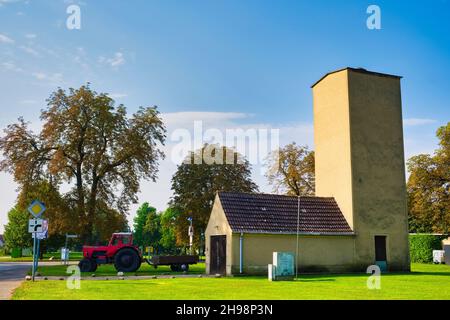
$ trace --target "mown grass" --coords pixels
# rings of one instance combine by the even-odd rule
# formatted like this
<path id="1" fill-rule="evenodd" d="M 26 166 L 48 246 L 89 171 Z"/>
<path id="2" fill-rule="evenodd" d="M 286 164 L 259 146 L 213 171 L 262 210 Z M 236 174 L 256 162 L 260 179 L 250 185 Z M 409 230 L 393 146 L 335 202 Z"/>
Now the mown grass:
<path id="1" fill-rule="evenodd" d="M 10 256 L 0 256 L 0 262 L 29 262 L 33 261 L 33 257 L 32 256 L 28 256 L 17 258 L 13 258 Z M 60 261 L 61 256 L 61 252 L 53 252 L 51 253 L 44 253 L 43 255 L 43 259 L 40 259 L 40 261 Z M 70 261 L 77 261 L 82 260 L 83 256 L 82 252 L 71 252 L 70 255 Z M 49 260 L 52 256 L 53 260 Z"/>
<path id="2" fill-rule="evenodd" d="M 440 265 L 412 264 L 412 273 L 402 274 L 395 273 L 381 275 L 381 290 L 368 290 L 367 285 L 368 274 L 327 275 L 300 275 L 299 280 L 284 282 L 269 282 L 266 277 L 190 278 L 161 279 L 141 280 L 111 280 L 107 281 L 89 280 L 82 280 L 80 290 L 68 290 L 65 281 L 53 281 L 25 282 L 14 292 L 13 299 L 72 299 L 81 300 L 118 299 L 122 300 L 159 299 L 163 300 L 180 299 L 185 300 L 208 299 L 280 299 L 284 300 L 301 299 L 444 299 L 450 299 L 450 266 Z"/>
<path id="3" fill-rule="evenodd" d="M 147 264 L 148 263 L 143 262 L 140 268 L 137 272 L 129 273 L 124 274 L 130 276 L 136 274 L 140 276 L 151 275 L 174 274 L 183 274 L 183 272 L 172 272 L 169 266 L 159 266 L 156 268 Z M 37 272 L 42 276 L 68 276 L 67 272 L 67 266 L 61 265 L 55 266 L 39 266 Z M 95 273 L 96 276 L 117 276 L 117 271 L 112 264 L 106 265 L 100 265 L 95 272 L 81 272 L 82 277 L 88 277 Z M 205 271 L 205 263 L 199 263 L 194 265 L 190 265 L 188 274 L 203 274 Z"/>

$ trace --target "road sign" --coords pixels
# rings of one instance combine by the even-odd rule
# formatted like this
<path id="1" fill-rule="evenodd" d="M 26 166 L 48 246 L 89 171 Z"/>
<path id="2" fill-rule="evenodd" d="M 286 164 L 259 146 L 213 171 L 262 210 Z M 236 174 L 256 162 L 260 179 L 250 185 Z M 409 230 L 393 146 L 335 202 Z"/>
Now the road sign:
<path id="1" fill-rule="evenodd" d="M 39 233 L 43 232 L 43 221 L 45 220 L 39 219 L 30 219 L 29 221 L 28 228 L 28 232 L 31 233 Z"/>
<path id="2" fill-rule="evenodd" d="M 43 213 L 46 209 L 45 205 L 41 202 L 38 200 L 34 200 L 30 205 L 28 208 L 28 210 L 35 218 L 39 218 Z"/>
<path id="3" fill-rule="evenodd" d="M 48 236 L 48 220 L 42 220 L 42 224 L 41 229 L 42 227 L 42 232 L 37 232 L 32 234 L 33 238 L 37 237 L 37 239 L 42 240 L 47 238 Z"/>

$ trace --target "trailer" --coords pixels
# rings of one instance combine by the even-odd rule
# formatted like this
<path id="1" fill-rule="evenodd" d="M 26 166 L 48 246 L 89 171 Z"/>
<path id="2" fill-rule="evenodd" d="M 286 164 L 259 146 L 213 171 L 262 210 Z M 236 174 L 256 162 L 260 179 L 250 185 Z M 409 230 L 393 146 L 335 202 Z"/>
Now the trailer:
<path id="1" fill-rule="evenodd" d="M 191 255 L 169 256 L 155 255 L 145 261 L 156 268 L 161 265 L 169 265 L 172 271 L 176 272 L 177 271 L 189 271 L 189 265 L 196 264 L 199 262 L 199 256 L 195 255 Z"/>

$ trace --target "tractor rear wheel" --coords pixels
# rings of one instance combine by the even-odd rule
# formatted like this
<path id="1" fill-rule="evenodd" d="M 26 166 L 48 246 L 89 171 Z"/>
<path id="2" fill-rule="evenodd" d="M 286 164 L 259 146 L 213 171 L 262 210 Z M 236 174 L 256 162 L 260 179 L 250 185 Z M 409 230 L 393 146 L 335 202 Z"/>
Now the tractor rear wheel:
<path id="1" fill-rule="evenodd" d="M 114 265 L 117 271 L 128 272 L 134 272 L 138 270 L 141 264 L 140 258 L 137 252 L 134 250 L 130 248 L 125 248 L 121 250 L 115 255 L 114 264 Z"/>
<path id="2" fill-rule="evenodd" d="M 189 270 L 189 264 L 181 264 L 180 267 L 181 271 L 186 272 Z"/>
<path id="3" fill-rule="evenodd" d="M 94 260 L 85 258 L 86 259 L 81 260 L 78 265 L 80 269 L 81 272 L 92 272 L 96 270 L 97 268 L 97 264 Z"/>

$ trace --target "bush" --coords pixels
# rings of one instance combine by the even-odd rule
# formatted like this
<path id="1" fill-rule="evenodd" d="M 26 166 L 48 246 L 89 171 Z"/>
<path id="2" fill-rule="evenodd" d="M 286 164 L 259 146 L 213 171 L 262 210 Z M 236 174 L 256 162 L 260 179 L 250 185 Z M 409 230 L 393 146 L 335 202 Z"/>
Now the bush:
<path id="1" fill-rule="evenodd" d="M 427 263 L 431 263 L 433 260 L 433 250 L 442 250 L 442 239 L 446 238 L 445 236 L 428 234 L 410 234 L 409 238 L 410 248 L 410 254 L 411 262 Z"/>

